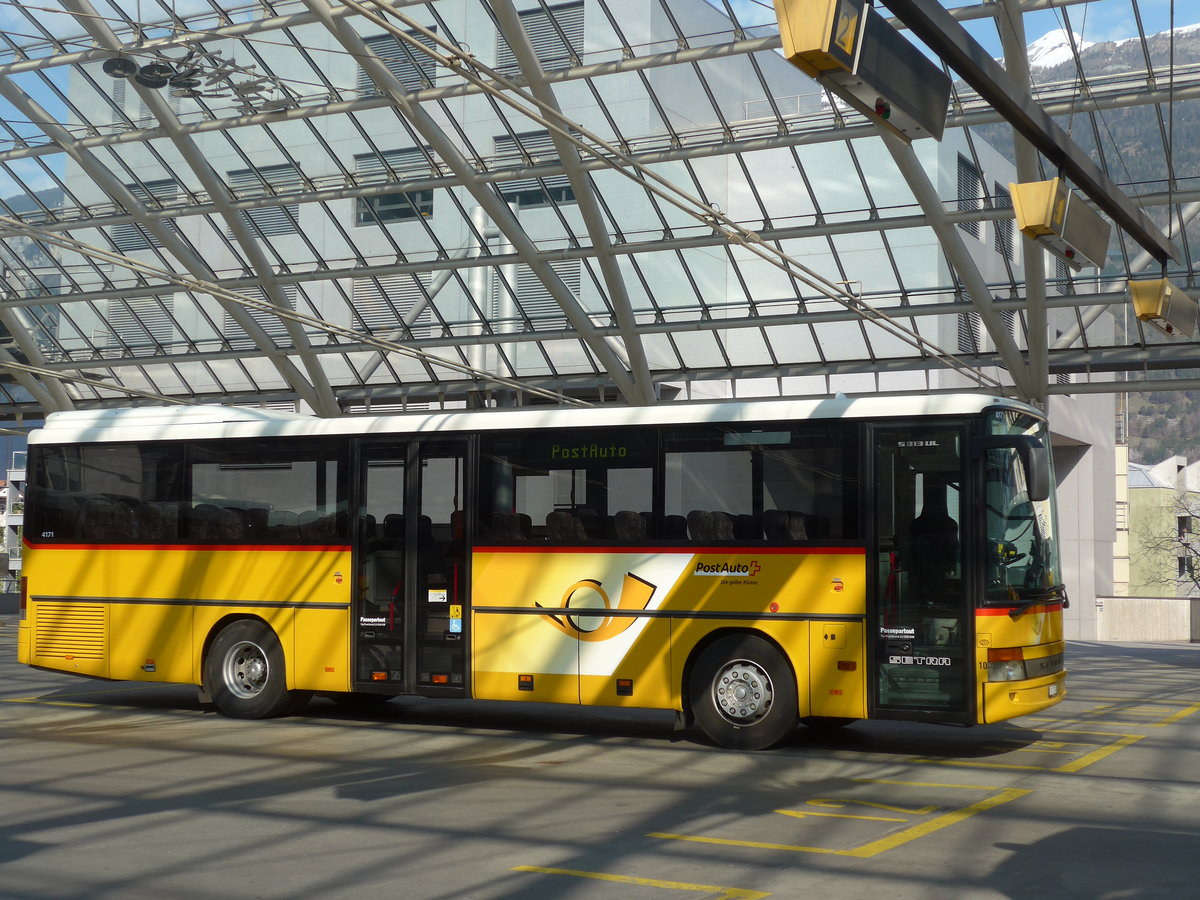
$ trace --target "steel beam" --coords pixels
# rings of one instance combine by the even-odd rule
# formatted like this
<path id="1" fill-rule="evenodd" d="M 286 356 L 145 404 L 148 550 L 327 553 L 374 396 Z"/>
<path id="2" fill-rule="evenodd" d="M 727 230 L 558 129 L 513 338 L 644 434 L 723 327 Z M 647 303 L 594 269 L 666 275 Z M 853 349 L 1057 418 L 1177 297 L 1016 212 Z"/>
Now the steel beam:
<path id="1" fill-rule="evenodd" d="M 936 53 L 1091 200 L 1134 240 L 1165 266 L 1167 259 L 1179 259 L 1179 250 L 1108 177 L 1032 98 L 1027 91 L 1021 90 L 1005 71 L 950 13 L 934 0 L 887 0 L 887 6 L 914 34 Z"/>

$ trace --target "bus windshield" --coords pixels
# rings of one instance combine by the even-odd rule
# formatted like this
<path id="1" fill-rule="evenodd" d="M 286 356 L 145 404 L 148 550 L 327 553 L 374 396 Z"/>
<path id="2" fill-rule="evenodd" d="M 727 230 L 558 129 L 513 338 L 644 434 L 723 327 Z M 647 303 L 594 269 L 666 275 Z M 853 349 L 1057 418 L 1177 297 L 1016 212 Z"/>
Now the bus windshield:
<path id="1" fill-rule="evenodd" d="M 1020 607 L 1065 598 L 1057 543 L 1056 510 L 1053 493 L 1045 500 L 1031 500 L 1025 467 L 1016 448 L 991 448 L 987 450 L 985 473 L 987 602 Z M 1049 454 L 1049 435 L 1046 423 L 1022 413 L 997 410 L 988 418 L 992 435 L 1027 435 L 1038 439 Z"/>

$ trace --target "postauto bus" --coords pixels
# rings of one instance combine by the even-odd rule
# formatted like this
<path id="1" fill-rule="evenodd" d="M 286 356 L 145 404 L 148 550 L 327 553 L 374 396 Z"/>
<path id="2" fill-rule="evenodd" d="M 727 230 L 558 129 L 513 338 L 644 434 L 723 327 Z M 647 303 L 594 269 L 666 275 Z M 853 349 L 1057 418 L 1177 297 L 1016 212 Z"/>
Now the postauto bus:
<path id="1" fill-rule="evenodd" d="M 223 714 L 251 719 L 295 712 L 316 693 L 347 702 L 410 695 L 665 709 L 722 746 L 755 750 L 777 744 L 800 724 L 835 725 L 870 717 L 973 725 L 1044 710 L 1064 697 L 1061 576 L 1046 420 L 1036 408 L 996 396 L 963 394 L 821 400 L 662 404 L 654 407 L 441 412 L 325 419 L 229 406 L 56 412 L 31 436 L 19 660 L 30 665 L 104 679 L 195 684 Z"/>

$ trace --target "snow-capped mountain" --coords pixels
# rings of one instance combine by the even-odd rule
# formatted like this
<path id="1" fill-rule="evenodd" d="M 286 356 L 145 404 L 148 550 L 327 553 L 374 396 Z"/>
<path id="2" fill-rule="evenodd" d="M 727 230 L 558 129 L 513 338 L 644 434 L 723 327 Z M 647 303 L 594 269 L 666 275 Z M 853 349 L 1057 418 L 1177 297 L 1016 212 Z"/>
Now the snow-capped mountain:
<path id="1" fill-rule="evenodd" d="M 1113 41 L 1094 42 L 1085 40 L 1076 33 L 1073 37 L 1086 76 L 1109 74 L 1144 69 L 1147 52 L 1156 67 L 1167 65 L 1169 58 L 1173 55 L 1178 66 L 1200 62 L 1200 25 L 1189 25 L 1147 36 L 1144 43 L 1136 37 Z M 1065 31 L 1057 28 L 1030 44 L 1027 48 L 1029 62 L 1035 82 L 1044 80 L 1077 77 L 1069 38 Z"/>
<path id="2" fill-rule="evenodd" d="M 1038 39 L 1028 46 L 1027 50 L 1029 66 L 1033 68 L 1045 68 L 1057 65 L 1072 59 L 1073 54 L 1072 45 L 1073 38 L 1075 49 L 1081 52 L 1087 48 L 1094 46 L 1093 42 L 1083 40 L 1081 36 L 1073 33 L 1070 37 L 1063 29 L 1056 29 Z"/>

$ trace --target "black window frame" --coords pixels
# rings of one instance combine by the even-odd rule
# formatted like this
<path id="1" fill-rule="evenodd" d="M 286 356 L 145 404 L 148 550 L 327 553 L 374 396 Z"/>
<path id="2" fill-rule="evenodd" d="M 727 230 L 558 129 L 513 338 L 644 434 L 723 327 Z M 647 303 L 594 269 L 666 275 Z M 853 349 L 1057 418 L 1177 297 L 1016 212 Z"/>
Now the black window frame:
<path id="1" fill-rule="evenodd" d="M 243 545 L 345 545 L 349 543 L 349 441 L 337 439 L 246 438 L 200 441 L 184 445 L 158 441 L 32 445 L 29 451 L 28 534 L 36 542 L 50 544 Z M 207 454 L 213 464 L 247 468 L 276 469 L 298 462 L 332 465 L 331 503 L 324 509 L 294 509 L 296 523 L 271 523 L 270 510 L 251 496 L 196 496 L 195 465 L 202 464 Z M 129 478 L 130 473 L 110 472 L 89 490 L 83 473 L 88 457 L 119 453 L 123 450 L 135 450 L 146 474 L 145 459 L 156 459 L 155 483 Z M 122 480 L 132 486 L 124 491 L 117 489 Z M 58 457 L 58 473 L 48 471 Z M 51 489 L 52 479 L 61 484 Z"/>

